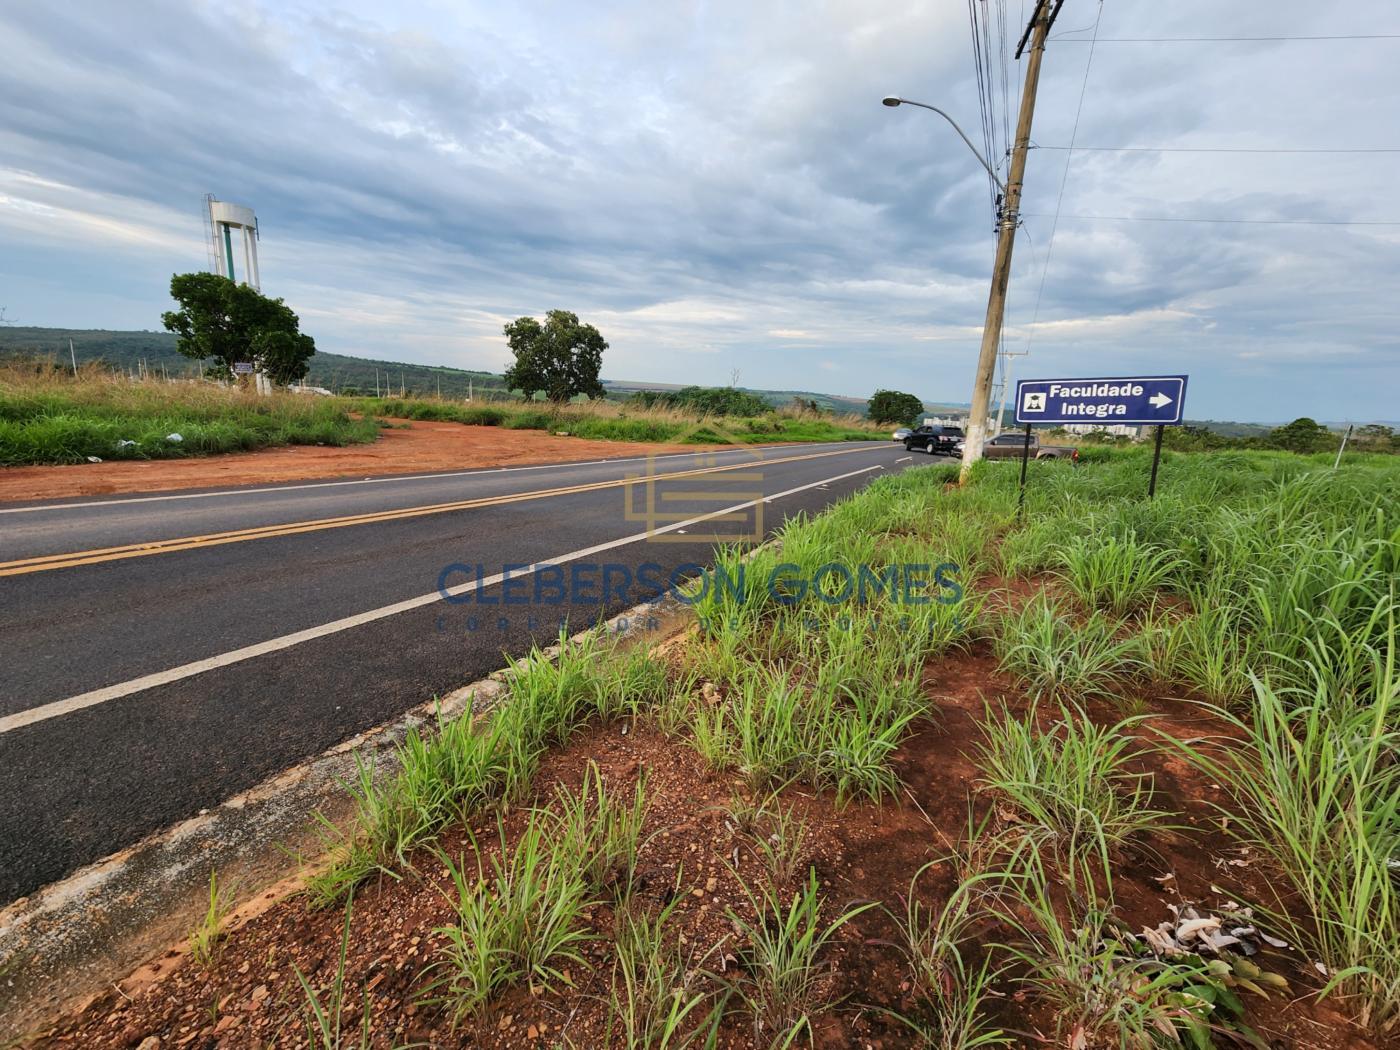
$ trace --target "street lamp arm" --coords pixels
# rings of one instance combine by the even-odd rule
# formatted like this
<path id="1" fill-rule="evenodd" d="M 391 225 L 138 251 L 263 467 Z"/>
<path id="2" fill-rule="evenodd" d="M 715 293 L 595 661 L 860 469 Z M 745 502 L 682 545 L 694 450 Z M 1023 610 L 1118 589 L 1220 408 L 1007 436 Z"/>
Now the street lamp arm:
<path id="1" fill-rule="evenodd" d="M 944 118 L 954 129 L 977 158 L 1004 196 L 1007 192 L 1007 187 L 997 175 L 994 169 L 978 150 L 954 119 L 943 110 L 935 106 L 893 96 L 883 99 L 885 105 L 896 106 L 901 104 L 912 105 L 927 109 L 936 113 Z"/>

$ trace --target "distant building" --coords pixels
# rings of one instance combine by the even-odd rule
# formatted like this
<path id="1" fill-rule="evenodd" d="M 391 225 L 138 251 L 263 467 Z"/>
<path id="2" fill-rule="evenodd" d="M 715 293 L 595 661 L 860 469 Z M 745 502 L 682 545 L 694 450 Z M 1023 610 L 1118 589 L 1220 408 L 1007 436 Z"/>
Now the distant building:
<path id="1" fill-rule="evenodd" d="M 1086 423 L 1066 423 L 1061 425 L 1062 429 L 1069 433 L 1087 435 L 1100 434 L 1110 436 L 1128 437 L 1134 440 L 1138 440 L 1145 436 L 1147 428 L 1134 425 L 1118 424 Z"/>
<path id="2" fill-rule="evenodd" d="M 921 421 L 921 425 L 930 426 L 950 426 L 962 428 L 966 426 L 966 419 L 959 417 L 934 417 L 926 416 Z"/>

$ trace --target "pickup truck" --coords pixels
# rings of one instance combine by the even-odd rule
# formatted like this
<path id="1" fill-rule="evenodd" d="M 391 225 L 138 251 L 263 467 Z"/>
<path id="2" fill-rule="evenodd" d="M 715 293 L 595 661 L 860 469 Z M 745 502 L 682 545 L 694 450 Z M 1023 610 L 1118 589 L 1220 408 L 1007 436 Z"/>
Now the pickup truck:
<path id="1" fill-rule="evenodd" d="M 1026 442 L 1026 435 L 1022 432 L 1007 432 L 989 440 L 983 445 L 983 456 L 987 459 L 1020 458 Z M 1079 451 L 1076 447 L 1040 444 L 1038 435 L 1031 433 L 1029 440 L 1029 457 L 1036 460 L 1065 459 L 1077 464 L 1079 457 Z"/>
<path id="2" fill-rule="evenodd" d="M 924 425 L 917 428 L 903 438 L 906 451 L 922 450 L 931 455 L 954 455 L 964 437 L 963 431 L 955 426 Z"/>

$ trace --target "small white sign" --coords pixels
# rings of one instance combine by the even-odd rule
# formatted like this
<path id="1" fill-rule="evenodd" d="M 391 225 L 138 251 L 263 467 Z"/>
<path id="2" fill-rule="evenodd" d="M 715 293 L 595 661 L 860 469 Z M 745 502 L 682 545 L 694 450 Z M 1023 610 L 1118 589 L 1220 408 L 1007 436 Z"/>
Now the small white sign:
<path id="1" fill-rule="evenodd" d="M 250 362 L 235 362 L 233 366 L 233 371 L 235 374 L 242 375 L 252 374 L 254 371 L 254 365 Z"/>
<path id="2" fill-rule="evenodd" d="M 1022 408 L 1022 412 L 1043 412 L 1046 407 L 1046 393 L 1037 391 L 1027 391 L 1024 396 Z"/>

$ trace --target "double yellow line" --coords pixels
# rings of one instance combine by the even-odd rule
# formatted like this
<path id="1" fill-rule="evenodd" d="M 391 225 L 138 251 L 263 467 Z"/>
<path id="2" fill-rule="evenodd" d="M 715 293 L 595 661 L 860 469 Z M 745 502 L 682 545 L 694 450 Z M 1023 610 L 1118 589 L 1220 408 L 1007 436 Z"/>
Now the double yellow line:
<path id="1" fill-rule="evenodd" d="M 840 450 L 652 475 L 631 476 L 621 479 L 446 503 L 214 533 L 0 562 L 0 576 L 11 576 L 283 536 L 439 514 L 667 480 L 823 458 L 872 450 L 867 448 Z"/>

